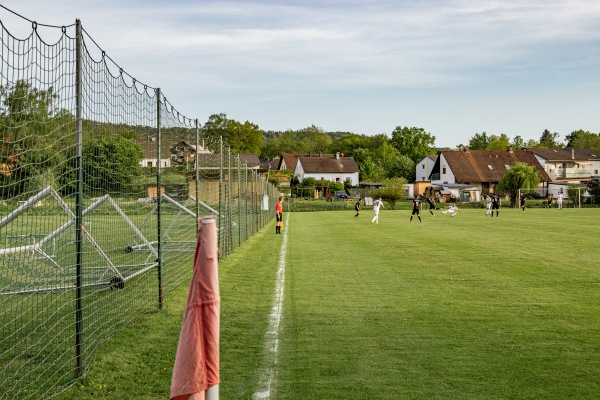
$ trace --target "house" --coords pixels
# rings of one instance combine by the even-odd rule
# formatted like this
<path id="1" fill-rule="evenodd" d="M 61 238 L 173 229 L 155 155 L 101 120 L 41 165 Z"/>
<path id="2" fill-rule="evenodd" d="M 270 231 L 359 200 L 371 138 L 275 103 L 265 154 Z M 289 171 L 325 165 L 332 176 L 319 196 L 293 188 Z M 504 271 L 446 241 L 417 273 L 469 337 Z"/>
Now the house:
<path id="1" fill-rule="evenodd" d="M 187 165 L 194 164 L 196 156 L 196 146 L 182 140 L 174 144 L 169 148 L 170 152 L 171 166 L 180 165 Z"/>
<path id="2" fill-rule="evenodd" d="M 532 166 L 539 172 L 542 186 L 547 186 L 551 179 L 532 152 L 525 150 L 513 151 L 510 147 L 507 151 L 487 150 L 453 150 L 440 152 L 430 175 L 432 187 L 438 193 L 464 201 L 480 201 L 482 193 L 493 193 L 497 184 L 508 169 L 519 161 Z"/>
<path id="3" fill-rule="evenodd" d="M 318 153 L 314 154 L 310 153 L 305 154 L 289 153 L 285 153 L 281 155 L 281 156 L 278 168 L 280 170 L 293 170 L 295 169 L 298 157 L 318 157 L 331 158 L 335 156 L 332 154 L 326 154 Z M 343 158 L 343 153 L 341 155 Z"/>
<path id="4" fill-rule="evenodd" d="M 157 158 L 160 160 L 160 167 L 167 167 L 171 166 L 171 154 L 170 149 L 172 146 L 171 142 L 161 140 L 161 148 L 160 157 L 157 157 L 157 142 L 155 138 L 150 138 L 146 139 L 131 139 L 131 141 L 141 146 L 144 156 L 140 164 L 143 167 L 157 167 Z"/>
<path id="5" fill-rule="evenodd" d="M 248 169 L 259 170 L 261 165 L 261 162 L 257 154 L 245 154 L 239 153 L 241 154 L 232 154 L 232 157 L 239 159 L 241 165 L 245 165 Z"/>
<path id="6" fill-rule="evenodd" d="M 416 166 L 416 173 L 415 178 L 416 182 L 422 182 L 429 181 L 429 177 L 434 166 L 436 161 L 437 161 L 438 155 L 426 155 Z"/>
<path id="7" fill-rule="evenodd" d="M 600 152 L 588 149 L 574 148 L 529 148 L 528 150 L 533 153 L 535 157 L 551 178 L 553 182 L 560 183 L 577 183 L 595 176 L 600 176 Z"/>
<path id="8" fill-rule="evenodd" d="M 335 156 L 329 157 L 322 156 L 318 157 L 298 157 L 294 171 L 294 175 L 300 182 L 307 178 L 321 179 L 333 182 L 338 182 L 343 183 L 349 178 L 352 186 L 358 185 L 359 181 L 359 168 L 352 157 L 343 157 L 338 152 Z"/>

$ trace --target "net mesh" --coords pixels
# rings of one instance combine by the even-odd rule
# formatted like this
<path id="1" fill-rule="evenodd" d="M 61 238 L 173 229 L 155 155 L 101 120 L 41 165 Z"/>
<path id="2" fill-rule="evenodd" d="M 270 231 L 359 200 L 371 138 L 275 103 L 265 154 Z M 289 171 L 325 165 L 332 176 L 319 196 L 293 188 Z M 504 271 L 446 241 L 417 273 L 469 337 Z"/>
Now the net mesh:
<path id="1" fill-rule="evenodd" d="M 187 285 L 191 276 L 198 217 L 213 214 L 218 216 L 220 257 L 225 257 L 271 220 L 278 192 L 221 143 L 204 138 L 198 121 L 181 115 L 159 90 L 134 80 L 97 47 L 92 38 L 76 26 L 58 28 L 61 37 L 50 42 L 44 41 L 34 22 L 29 37 L 17 38 L 1 25 L 0 107 L 0 398 L 44 399 L 62 391 L 87 371 L 96 350 L 118 331 L 146 313 L 161 308 L 166 296 L 181 284 Z M 77 65 L 81 66 L 81 86 L 78 82 Z"/>

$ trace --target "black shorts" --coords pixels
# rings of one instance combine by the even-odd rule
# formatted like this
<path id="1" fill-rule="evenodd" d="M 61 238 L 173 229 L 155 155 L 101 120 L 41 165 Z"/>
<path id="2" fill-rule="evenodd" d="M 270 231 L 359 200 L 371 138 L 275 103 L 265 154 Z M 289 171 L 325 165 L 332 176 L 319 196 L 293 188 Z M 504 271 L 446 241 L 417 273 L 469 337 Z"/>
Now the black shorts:
<path id="1" fill-rule="evenodd" d="M 280 213 L 276 214 L 276 221 L 278 222 L 282 222 L 282 214 L 278 214 Z"/>
<path id="2" fill-rule="evenodd" d="M 412 211 L 412 215 L 416 215 L 415 214 L 419 215 L 420 213 L 419 209 L 413 209 Z"/>
<path id="3" fill-rule="evenodd" d="M 499 208 L 499 204 L 495 203 L 496 204 L 492 204 L 492 209 L 496 209 L 497 211 Z"/>

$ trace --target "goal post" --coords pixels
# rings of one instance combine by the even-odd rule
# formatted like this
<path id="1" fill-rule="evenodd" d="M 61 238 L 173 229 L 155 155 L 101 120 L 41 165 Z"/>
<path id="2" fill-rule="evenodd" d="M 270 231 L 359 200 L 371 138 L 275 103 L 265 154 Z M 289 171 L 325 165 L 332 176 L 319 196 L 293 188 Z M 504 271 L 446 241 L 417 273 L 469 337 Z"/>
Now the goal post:
<path id="1" fill-rule="evenodd" d="M 574 208 L 581 208 L 582 201 L 582 188 L 585 194 L 585 187 L 570 187 L 565 190 L 560 189 L 562 193 L 565 200 L 571 200 Z M 539 188 L 522 188 L 518 189 L 517 198 L 517 202 L 521 197 L 522 193 L 528 194 L 533 192 L 539 194 L 540 198 L 547 197 L 549 191 L 548 189 L 544 189 L 537 187 Z M 556 195 L 553 195 L 554 199 L 556 199 Z"/>

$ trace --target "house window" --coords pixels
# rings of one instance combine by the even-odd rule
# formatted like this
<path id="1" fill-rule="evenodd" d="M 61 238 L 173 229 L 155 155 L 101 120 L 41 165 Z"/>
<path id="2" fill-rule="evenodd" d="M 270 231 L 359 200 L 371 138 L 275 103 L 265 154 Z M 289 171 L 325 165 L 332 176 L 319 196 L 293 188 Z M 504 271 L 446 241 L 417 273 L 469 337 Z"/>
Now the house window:
<path id="1" fill-rule="evenodd" d="M 148 161 L 147 163 L 147 167 L 152 167 L 153 166 L 153 162 L 152 161 Z"/>
<path id="2" fill-rule="evenodd" d="M 598 170 L 596 170 L 598 169 L 594 170 L 594 175 L 598 175 Z"/>
<path id="3" fill-rule="evenodd" d="M 492 165 L 487 165 L 490 170 L 494 170 L 493 169 Z"/>
<path id="4" fill-rule="evenodd" d="M 442 170 L 442 174 L 446 174 L 446 167 L 443 167 Z"/>
<path id="5" fill-rule="evenodd" d="M 422 168 L 423 169 L 425 169 L 425 165 L 423 163 Z"/>

